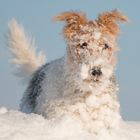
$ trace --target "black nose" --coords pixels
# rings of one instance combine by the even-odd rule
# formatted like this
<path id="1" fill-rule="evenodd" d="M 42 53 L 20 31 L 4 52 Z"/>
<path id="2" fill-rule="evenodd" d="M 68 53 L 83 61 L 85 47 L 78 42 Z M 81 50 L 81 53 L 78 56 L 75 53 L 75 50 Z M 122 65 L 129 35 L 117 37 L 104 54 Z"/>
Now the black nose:
<path id="1" fill-rule="evenodd" d="M 95 76 L 100 76 L 102 73 L 100 68 L 93 68 L 91 72 L 92 75 Z"/>

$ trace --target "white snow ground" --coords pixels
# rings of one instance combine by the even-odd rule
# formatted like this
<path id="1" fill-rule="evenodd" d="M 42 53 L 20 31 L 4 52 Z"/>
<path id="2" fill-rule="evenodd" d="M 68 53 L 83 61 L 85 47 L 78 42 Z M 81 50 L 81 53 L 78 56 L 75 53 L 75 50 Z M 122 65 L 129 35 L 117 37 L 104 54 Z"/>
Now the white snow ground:
<path id="1" fill-rule="evenodd" d="M 34 114 L 25 114 L 19 111 L 15 110 L 9 110 L 4 107 L 0 107 L 0 140 L 140 140 L 140 122 L 122 122 L 119 128 L 114 129 L 109 131 L 104 130 L 103 129 L 101 134 L 99 135 L 92 134 L 87 132 L 81 128 L 80 124 L 71 118 L 65 116 L 60 120 L 56 121 L 52 121 L 44 119 L 42 116 Z"/>

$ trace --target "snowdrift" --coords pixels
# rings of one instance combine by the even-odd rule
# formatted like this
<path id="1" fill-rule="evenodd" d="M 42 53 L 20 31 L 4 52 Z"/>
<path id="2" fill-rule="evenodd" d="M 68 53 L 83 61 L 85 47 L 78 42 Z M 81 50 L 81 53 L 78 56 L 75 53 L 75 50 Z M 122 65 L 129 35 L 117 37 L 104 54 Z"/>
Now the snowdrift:
<path id="1" fill-rule="evenodd" d="M 40 115 L 34 114 L 25 114 L 17 110 L 9 110 L 4 107 L 0 107 L 0 140 L 140 140 L 140 122 L 121 122 L 120 127 L 112 130 L 103 130 L 102 129 L 101 134 L 95 135 L 97 134 L 92 134 L 83 130 L 78 122 L 77 122 L 72 118 L 65 116 L 60 120 L 51 120 L 51 121 L 44 118 Z"/>

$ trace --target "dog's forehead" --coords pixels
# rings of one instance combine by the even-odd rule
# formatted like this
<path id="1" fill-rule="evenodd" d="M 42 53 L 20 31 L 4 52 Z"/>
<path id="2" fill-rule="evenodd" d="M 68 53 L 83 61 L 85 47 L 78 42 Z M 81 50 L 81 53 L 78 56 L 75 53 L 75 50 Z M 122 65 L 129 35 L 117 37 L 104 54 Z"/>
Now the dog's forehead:
<path id="1" fill-rule="evenodd" d="M 77 30 L 73 36 L 73 40 L 76 41 L 86 41 L 91 39 L 92 40 L 99 40 L 101 38 L 102 34 L 102 33 L 98 27 L 91 26 L 87 25 L 80 25 L 80 29 L 78 31 Z"/>
<path id="2" fill-rule="evenodd" d="M 81 25 L 80 29 L 82 33 L 83 31 L 83 35 L 84 34 L 88 36 L 88 35 L 91 36 L 95 39 L 99 39 L 101 36 L 101 32 L 99 28 L 98 27 L 90 26 L 88 25 L 84 26 Z"/>
<path id="3" fill-rule="evenodd" d="M 87 43 L 90 45 L 96 44 L 97 45 L 107 43 L 107 44 L 111 44 L 115 43 L 115 37 L 109 33 L 107 32 L 103 32 L 101 27 L 99 26 L 98 25 L 96 22 L 88 22 L 87 24 L 83 24 L 79 25 L 79 28 L 75 30 L 72 31 L 69 39 L 68 40 L 69 44 L 75 45 L 74 46 L 78 44 L 82 44 L 86 42 Z"/>

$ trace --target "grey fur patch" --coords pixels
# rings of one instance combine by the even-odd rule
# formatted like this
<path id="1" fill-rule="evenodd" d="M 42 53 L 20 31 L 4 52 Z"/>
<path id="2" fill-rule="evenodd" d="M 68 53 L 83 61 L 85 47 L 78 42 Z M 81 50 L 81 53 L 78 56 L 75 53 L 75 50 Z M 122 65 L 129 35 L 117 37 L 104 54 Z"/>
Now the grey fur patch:
<path id="1" fill-rule="evenodd" d="M 33 74 L 33 78 L 32 78 L 28 87 L 26 91 L 25 91 L 27 94 L 28 95 L 27 98 L 28 103 L 31 109 L 34 110 L 35 106 L 36 108 L 37 102 L 37 98 L 40 94 L 42 91 L 42 83 L 45 78 L 46 73 L 45 72 L 46 69 L 45 68 L 50 64 L 47 64 L 43 66 Z"/>

